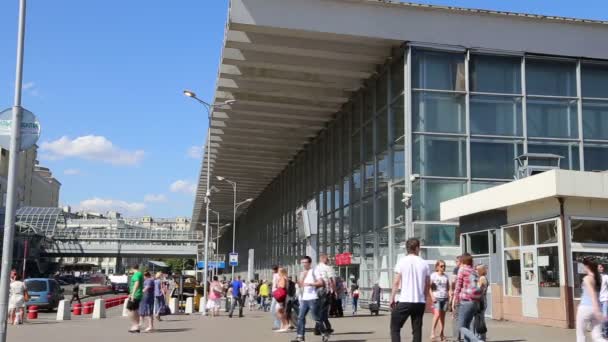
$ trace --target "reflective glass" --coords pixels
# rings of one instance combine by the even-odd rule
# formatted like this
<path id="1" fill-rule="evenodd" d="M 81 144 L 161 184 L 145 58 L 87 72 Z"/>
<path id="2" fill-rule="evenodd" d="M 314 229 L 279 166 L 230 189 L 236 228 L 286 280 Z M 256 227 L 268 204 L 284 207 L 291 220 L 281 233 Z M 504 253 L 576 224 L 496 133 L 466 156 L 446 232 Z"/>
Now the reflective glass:
<path id="1" fill-rule="evenodd" d="M 393 62 L 391 65 L 391 93 L 392 97 L 399 96 L 403 92 L 404 86 L 404 60 L 403 56 Z"/>
<path id="2" fill-rule="evenodd" d="M 608 65 L 588 64 L 582 64 L 581 71 L 581 81 L 582 95 L 583 97 L 604 98 L 608 98 Z"/>
<path id="3" fill-rule="evenodd" d="M 487 189 L 496 186 L 503 184 L 505 183 L 501 182 L 494 182 L 482 181 L 484 182 L 478 181 L 475 181 L 471 182 L 471 193 Z"/>
<path id="4" fill-rule="evenodd" d="M 351 206 L 352 210 L 351 223 L 351 233 L 352 235 L 359 234 L 361 231 L 360 227 L 361 223 L 360 224 L 361 214 L 361 209 L 360 202 L 358 202 Z"/>
<path id="5" fill-rule="evenodd" d="M 362 232 L 366 232 L 374 230 L 373 202 L 373 198 L 372 197 L 368 197 L 362 201 L 363 223 L 363 228 Z"/>
<path id="6" fill-rule="evenodd" d="M 372 83 L 369 88 L 364 89 L 364 109 L 362 119 L 362 125 L 365 125 L 365 123 L 372 119 L 374 112 L 374 93 L 375 89 L 373 83 Z"/>
<path id="7" fill-rule="evenodd" d="M 574 97 L 577 96 L 576 85 L 576 64 L 572 62 L 567 62 L 531 59 L 529 57 L 526 61 L 526 90 L 528 94 L 535 95 L 568 96 Z"/>
<path id="8" fill-rule="evenodd" d="M 470 124 L 471 134 L 497 135 L 512 136 L 522 136 L 522 102 L 520 97 L 487 96 L 475 95 L 470 96 Z"/>
<path id="9" fill-rule="evenodd" d="M 376 104 L 375 102 L 376 108 L 375 106 L 377 112 L 378 111 L 385 106 L 386 106 L 387 102 L 388 77 L 386 72 L 384 72 L 378 79 L 376 83 L 376 89 L 375 87 L 376 93 Z"/>
<path id="10" fill-rule="evenodd" d="M 375 177 L 375 161 L 371 161 L 364 164 L 364 187 L 363 191 L 364 191 L 363 195 L 365 196 L 367 194 L 372 194 L 375 190 L 374 191 L 375 183 L 374 185 Z"/>
<path id="11" fill-rule="evenodd" d="M 363 161 L 368 161 L 372 159 L 373 157 L 373 153 L 374 149 L 373 144 L 373 126 L 371 120 L 369 123 L 365 125 L 362 129 L 363 135 L 362 134 L 363 140 L 363 146 L 362 144 L 363 152 Z"/>
<path id="12" fill-rule="evenodd" d="M 465 96 L 461 94 L 452 94 L 429 92 L 414 92 L 412 98 L 413 111 L 412 112 L 412 126 L 414 131 L 423 132 L 458 133 L 465 133 Z"/>
<path id="13" fill-rule="evenodd" d="M 413 183 L 413 219 L 418 220 L 431 221 L 440 219 L 440 203 L 447 200 L 462 196 L 466 193 L 466 182 L 431 179 L 422 179 Z"/>
<path id="14" fill-rule="evenodd" d="M 389 126 L 392 131 L 392 136 L 394 141 L 402 141 L 404 134 L 405 113 L 404 106 L 404 99 L 402 95 L 391 105 L 392 117 L 392 121 Z"/>
<path id="15" fill-rule="evenodd" d="M 388 152 L 386 152 L 377 156 L 377 166 L 378 184 L 378 188 L 381 189 L 386 188 L 389 180 L 390 180 L 389 173 L 389 156 Z"/>
<path id="16" fill-rule="evenodd" d="M 361 154 L 360 156 L 361 148 L 361 136 L 359 132 L 358 132 L 352 136 L 352 140 L 351 149 L 352 152 L 351 157 L 351 162 L 353 167 L 357 167 L 360 164 L 361 160 Z"/>
<path id="17" fill-rule="evenodd" d="M 405 205 L 402 201 L 403 197 L 402 195 L 404 191 L 404 186 L 403 182 L 395 185 L 392 189 L 393 193 L 394 217 L 394 223 L 403 223 L 405 219 Z"/>
<path id="18" fill-rule="evenodd" d="M 572 143 L 551 143 L 529 142 L 528 145 L 528 152 L 533 153 L 542 153 L 555 154 L 564 157 L 561 161 L 560 167 L 563 169 L 579 170 L 580 166 L 579 149 L 578 144 Z"/>
<path id="19" fill-rule="evenodd" d="M 472 55 L 470 62 L 470 87 L 471 91 L 480 92 L 519 94 L 521 93 L 521 57 L 505 57 L 481 55 Z"/>
<path id="20" fill-rule="evenodd" d="M 393 160 L 393 179 L 400 179 L 404 178 L 405 174 L 405 155 L 403 145 L 395 145 L 393 149 L 394 149 Z"/>
<path id="21" fill-rule="evenodd" d="M 416 50 L 412 52 L 412 70 L 413 74 L 412 81 L 413 88 L 445 90 L 452 90 L 465 91 L 465 79 L 464 54 L 434 51 Z"/>
<path id="22" fill-rule="evenodd" d="M 388 225 L 388 195 L 385 191 L 377 195 L 376 200 L 376 225 L 377 229 L 382 229 Z"/>
<path id="23" fill-rule="evenodd" d="M 454 246 L 458 245 L 457 241 L 456 232 L 456 226 L 452 225 L 442 225 L 420 224 L 414 224 L 414 237 L 420 238 L 421 245 L 426 247 L 431 246 Z"/>
<path id="24" fill-rule="evenodd" d="M 352 172 L 352 187 L 351 202 L 354 202 L 359 200 L 361 195 L 361 174 L 359 169 L 356 170 Z"/>
<path id="25" fill-rule="evenodd" d="M 604 171 L 608 170 L 608 146 L 600 146 L 588 145 L 586 144 L 584 148 L 585 166 L 585 171 Z"/>
<path id="26" fill-rule="evenodd" d="M 348 239 L 350 236 L 350 229 L 351 225 L 350 224 L 351 220 L 350 215 L 350 207 L 346 205 L 343 209 L 343 220 L 342 225 L 343 235 L 343 239 Z"/>
<path id="27" fill-rule="evenodd" d="M 466 147 L 464 138 L 451 138 L 432 136 L 414 135 L 413 158 L 413 172 L 425 176 L 463 177 L 466 177 Z"/>
<path id="28" fill-rule="evenodd" d="M 356 131 L 360 129 L 361 123 L 362 102 L 361 98 L 362 96 L 360 91 L 358 94 L 354 96 L 352 103 L 353 103 L 352 108 L 353 109 L 351 117 L 352 132 L 354 133 Z"/>
<path id="29" fill-rule="evenodd" d="M 603 139 L 608 140 L 608 101 L 599 101 L 583 100 L 583 134 L 585 139 Z"/>
<path id="30" fill-rule="evenodd" d="M 376 140 L 376 154 L 384 152 L 388 150 L 388 123 L 387 112 L 388 111 L 384 110 L 380 113 L 379 113 L 376 119 L 376 126 L 375 124 L 376 132 L 375 138 Z"/>
<path id="31" fill-rule="evenodd" d="M 577 101 L 564 99 L 549 99 L 529 98 L 527 102 L 527 122 L 528 136 L 535 137 L 575 138 L 578 137 Z"/>
<path id="32" fill-rule="evenodd" d="M 509 143 L 486 141 L 471 141 L 471 177 L 476 178 L 507 179 L 513 179 L 515 172 L 515 162 L 514 158 L 521 154 L 521 145 L 517 149 L 518 143 Z"/>
<path id="33" fill-rule="evenodd" d="M 349 177 L 345 177 L 343 180 L 343 193 L 344 199 L 343 197 L 344 205 L 345 206 L 350 204 L 350 181 Z"/>

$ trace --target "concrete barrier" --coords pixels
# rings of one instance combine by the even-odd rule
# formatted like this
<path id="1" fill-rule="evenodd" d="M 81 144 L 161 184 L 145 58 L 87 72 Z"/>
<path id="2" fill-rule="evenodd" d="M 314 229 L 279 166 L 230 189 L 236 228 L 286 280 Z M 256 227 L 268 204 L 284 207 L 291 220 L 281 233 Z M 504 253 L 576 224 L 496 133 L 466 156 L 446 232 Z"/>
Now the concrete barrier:
<path id="1" fill-rule="evenodd" d="M 202 314 L 203 316 L 206 315 L 206 299 L 205 297 L 201 297 L 199 300 L 199 307 L 198 312 Z"/>
<path id="2" fill-rule="evenodd" d="M 58 305 L 57 312 L 56 320 L 60 321 L 67 320 L 71 320 L 71 310 L 70 303 L 65 300 L 61 300 Z"/>
<path id="3" fill-rule="evenodd" d="M 194 304 L 193 299 L 192 297 L 188 297 L 186 300 L 185 309 L 185 313 L 188 314 L 193 314 L 194 312 Z"/>
<path id="4" fill-rule="evenodd" d="M 177 298 L 170 298 L 169 304 L 169 308 L 172 314 L 177 314 L 178 312 L 178 302 Z"/>
<path id="5" fill-rule="evenodd" d="M 95 319 L 99 319 L 106 318 L 105 301 L 104 299 L 96 299 L 94 303 L 94 306 L 92 318 Z"/>

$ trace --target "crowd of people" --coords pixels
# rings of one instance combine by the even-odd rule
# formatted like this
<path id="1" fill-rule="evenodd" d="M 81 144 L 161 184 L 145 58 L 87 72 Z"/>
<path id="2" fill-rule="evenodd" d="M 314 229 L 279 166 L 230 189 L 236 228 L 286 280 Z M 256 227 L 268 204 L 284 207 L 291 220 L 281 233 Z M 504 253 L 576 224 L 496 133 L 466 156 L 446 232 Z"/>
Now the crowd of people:
<path id="1" fill-rule="evenodd" d="M 130 279 L 129 289 L 129 296 L 127 306 L 131 323 L 131 327 L 128 331 L 131 333 L 138 333 L 143 330 L 145 332 L 152 332 L 154 329 L 154 320 L 161 321 L 161 316 L 169 314 L 169 309 L 167 305 L 167 301 L 169 292 L 169 283 L 162 271 L 153 275 L 150 271 L 141 272 L 138 265 L 132 267 L 132 275 Z"/>

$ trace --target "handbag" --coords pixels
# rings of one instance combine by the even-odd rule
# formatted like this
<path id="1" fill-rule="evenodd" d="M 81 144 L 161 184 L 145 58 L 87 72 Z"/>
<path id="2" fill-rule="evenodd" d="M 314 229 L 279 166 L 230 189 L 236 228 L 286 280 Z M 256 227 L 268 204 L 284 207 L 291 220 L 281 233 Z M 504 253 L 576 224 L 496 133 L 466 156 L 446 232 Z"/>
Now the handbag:
<path id="1" fill-rule="evenodd" d="M 277 288 L 273 293 L 273 297 L 277 302 L 281 303 L 285 301 L 287 294 L 287 292 L 285 288 Z"/>
<path id="2" fill-rule="evenodd" d="M 133 300 L 134 299 L 129 298 L 127 304 L 127 310 L 132 311 L 134 311 L 138 309 L 137 303 Z"/>

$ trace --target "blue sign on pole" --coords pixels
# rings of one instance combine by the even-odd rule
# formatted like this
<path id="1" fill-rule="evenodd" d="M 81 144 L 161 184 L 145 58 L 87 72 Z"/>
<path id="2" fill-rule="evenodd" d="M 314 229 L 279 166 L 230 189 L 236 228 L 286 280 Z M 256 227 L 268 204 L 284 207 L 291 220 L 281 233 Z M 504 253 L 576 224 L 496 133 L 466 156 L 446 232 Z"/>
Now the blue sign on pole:
<path id="1" fill-rule="evenodd" d="M 224 261 L 210 261 L 209 264 L 209 268 L 225 269 L 226 267 L 226 265 Z M 203 261 L 199 261 L 197 264 L 197 268 L 200 269 L 204 269 L 205 267 L 205 262 Z"/>
<path id="2" fill-rule="evenodd" d="M 229 266 L 233 267 L 237 267 L 238 265 L 238 253 L 230 253 L 229 256 Z"/>

